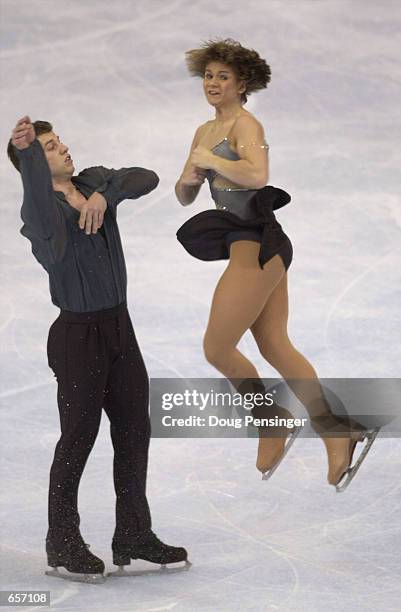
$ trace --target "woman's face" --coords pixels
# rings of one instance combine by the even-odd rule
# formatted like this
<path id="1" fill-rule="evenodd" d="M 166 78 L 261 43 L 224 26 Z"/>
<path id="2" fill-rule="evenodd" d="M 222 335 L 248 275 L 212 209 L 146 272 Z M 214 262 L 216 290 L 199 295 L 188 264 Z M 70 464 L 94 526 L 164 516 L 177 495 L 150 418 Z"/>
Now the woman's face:
<path id="1" fill-rule="evenodd" d="M 240 102 L 241 96 L 241 92 L 245 91 L 245 85 L 243 81 L 238 81 L 235 73 L 232 68 L 218 61 L 213 61 L 206 65 L 204 76 L 203 85 L 205 94 L 208 101 L 211 105 L 215 107 L 236 102 Z"/>

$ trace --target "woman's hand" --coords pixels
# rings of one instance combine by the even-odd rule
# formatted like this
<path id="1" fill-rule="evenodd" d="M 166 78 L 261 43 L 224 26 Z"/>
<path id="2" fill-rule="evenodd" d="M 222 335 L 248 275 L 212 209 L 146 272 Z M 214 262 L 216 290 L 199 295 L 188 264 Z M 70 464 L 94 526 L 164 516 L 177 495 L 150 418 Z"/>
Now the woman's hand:
<path id="1" fill-rule="evenodd" d="M 203 169 L 190 164 L 184 171 L 180 178 L 180 182 L 182 185 L 195 186 L 200 186 L 204 181 L 206 177 L 206 171 Z"/>
<path id="2" fill-rule="evenodd" d="M 198 145 L 193 151 L 190 157 L 190 162 L 195 166 L 202 169 L 212 169 L 214 164 L 215 156 L 212 151 L 203 146 Z"/>
<path id="3" fill-rule="evenodd" d="M 198 145 L 202 135 L 204 125 L 198 127 L 192 141 L 190 152 L 181 175 L 175 186 L 175 191 L 178 201 L 184 206 L 191 204 L 196 198 L 207 175 L 206 171 L 210 165 L 203 167 L 201 163 L 196 163 L 196 160 L 200 157 L 199 153 L 205 152 L 210 154 L 210 151 Z"/>

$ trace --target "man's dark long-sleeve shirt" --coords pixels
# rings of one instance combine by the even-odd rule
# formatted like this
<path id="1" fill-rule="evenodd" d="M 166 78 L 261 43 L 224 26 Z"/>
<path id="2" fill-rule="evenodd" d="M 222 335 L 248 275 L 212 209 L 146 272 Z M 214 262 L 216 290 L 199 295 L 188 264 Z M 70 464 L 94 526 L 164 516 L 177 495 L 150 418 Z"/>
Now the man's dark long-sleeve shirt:
<path id="1" fill-rule="evenodd" d="M 31 241 L 33 254 L 49 275 L 49 284 L 52 302 L 61 309 L 77 312 L 87 312 L 110 308 L 126 301 L 127 277 L 124 256 L 117 221 L 117 206 L 123 199 L 136 199 L 153 190 L 160 180 L 153 171 L 136 167 L 114 170 L 100 166 L 87 168 L 71 179 L 76 188 L 87 198 L 95 191 L 101 192 L 107 203 L 103 224 L 96 234 L 87 234 L 78 225 L 80 212 L 69 204 L 62 192 L 54 191 L 49 167 L 40 142 L 36 138 L 29 147 L 23 150 L 17 150 L 24 189 L 24 198 L 20 216 L 24 224 L 19 232 Z"/>

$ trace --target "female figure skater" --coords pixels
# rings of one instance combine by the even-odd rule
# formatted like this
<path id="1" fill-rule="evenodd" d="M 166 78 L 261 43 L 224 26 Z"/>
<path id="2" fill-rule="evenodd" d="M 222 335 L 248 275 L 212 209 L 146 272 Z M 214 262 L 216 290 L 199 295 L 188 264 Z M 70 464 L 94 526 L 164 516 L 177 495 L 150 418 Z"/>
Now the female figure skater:
<path id="1" fill-rule="evenodd" d="M 185 206 L 194 202 L 206 177 L 217 209 L 201 212 L 187 221 L 177 232 L 177 238 L 191 255 L 203 260 L 229 259 L 228 266 L 218 282 L 212 302 L 209 321 L 204 338 L 204 350 L 207 360 L 238 388 L 238 381 L 254 381 L 253 390 L 260 391 L 262 382 L 254 365 L 238 350 L 237 345 L 246 330 L 250 329 L 263 356 L 287 382 L 308 410 L 314 427 L 322 436 L 328 455 L 328 483 L 337 485 L 349 469 L 356 443 L 365 439 L 361 431 L 351 431 L 349 424 L 334 418 L 324 397 L 315 370 L 305 357 L 293 346 L 287 334 L 288 303 L 287 272 L 292 260 L 292 245 L 272 211 L 288 203 L 291 198 L 284 190 L 266 184 L 269 178 L 268 145 L 265 141 L 263 127 L 256 117 L 243 108 L 249 94 L 267 87 L 271 74 L 270 66 L 256 52 L 231 39 L 208 41 L 199 48 L 186 52 L 186 62 L 191 75 L 203 78 L 203 88 L 207 101 L 215 109 L 215 118 L 197 127 L 189 155 L 175 189 L 179 202 Z M 259 446 L 256 466 L 261 472 L 270 474 L 285 455 L 287 431 L 269 428 L 269 433 L 259 428 Z M 289 412 L 276 405 L 274 414 L 280 417 L 290 416 Z M 336 429 L 337 437 L 327 436 L 328 429 Z"/>

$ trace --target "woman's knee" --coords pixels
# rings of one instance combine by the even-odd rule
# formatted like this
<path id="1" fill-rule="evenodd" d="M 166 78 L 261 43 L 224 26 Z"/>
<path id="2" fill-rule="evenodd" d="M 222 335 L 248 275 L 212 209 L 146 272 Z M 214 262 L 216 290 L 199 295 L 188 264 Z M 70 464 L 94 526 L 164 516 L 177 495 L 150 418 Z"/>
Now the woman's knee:
<path id="1" fill-rule="evenodd" d="M 203 349 L 204 355 L 207 361 L 212 365 L 216 366 L 219 361 L 219 356 L 220 352 L 218 346 L 210 340 L 206 334 L 203 341 Z"/>
<path id="2" fill-rule="evenodd" d="M 289 339 L 286 333 L 279 334 L 275 333 L 266 335 L 261 339 L 257 341 L 258 347 L 261 354 L 273 367 L 280 359 L 288 346 Z"/>
<path id="3" fill-rule="evenodd" d="M 206 334 L 203 341 L 203 349 L 206 360 L 217 369 L 224 366 L 227 360 L 227 350 L 219 344 L 214 341 Z"/>

